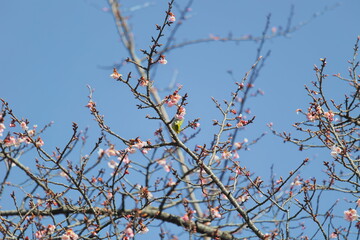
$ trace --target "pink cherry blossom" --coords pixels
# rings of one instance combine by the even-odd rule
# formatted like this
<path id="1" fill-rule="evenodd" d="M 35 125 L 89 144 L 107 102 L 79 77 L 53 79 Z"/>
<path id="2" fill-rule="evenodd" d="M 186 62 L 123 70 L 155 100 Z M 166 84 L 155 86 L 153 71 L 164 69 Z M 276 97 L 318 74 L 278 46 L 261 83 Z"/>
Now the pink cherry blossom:
<path id="1" fill-rule="evenodd" d="M 95 106 L 95 102 L 94 102 L 90 100 L 85 107 L 89 108 L 90 109 L 94 107 Z"/>
<path id="2" fill-rule="evenodd" d="M 5 146 L 13 146 L 17 144 L 16 138 L 13 136 L 9 136 L 5 138 L 3 142 L 4 142 Z"/>
<path id="3" fill-rule="evenodd" d="M 141 234 L 145 234 L 145 233 L 149 232 L 149 228 L 145 226 L 142 226 L 139 232 Z"/>
<path id="4" fill-rule="evenodd" d="M 24 129 L 24 131 L 27 130 L 28 130 L 28 126 L 27 126 L 26 122 L 22 121 L 20 124 L 20 125 L 23 131 Z"/>
<path id="5" fill-rule="evenodd" d="M 143 77 L 142 77 L 137 81 L 139 81 L 139 85 L 145 87 L 149 85 L 149 80 Z"/>
<path id="6" fill-rule="evenodd" d="M 238 150 L 242 148 L 242 143 L 238 142 L 235 142 L 234 145 L 234 147 Z"/>
<path id="7" fill-rule="evenodd" d="M 223 159 L 227 159 L 231 158 L 232 155 L 231 152 L 230 152 L 226 150 L 225 149 L 222 153 L 222 157 Z"/>
<path id="8" fill-rule="evenodd" d="M 175 22 L 176 20 L 175 15 L 174 14 L 170 12 L 169 15 L 168 21 L 171 22 Z"/>
<path id="9" fill-rule="evenodd" d="M 171 168 L 171 166 L 167 164 L 166 159 L 165 158 L 157 160 L 157 163 L 162 166 L 163 166 L 165 171 L 168 172 L 170 172 Z"/>
<path id="10" fill-rule="evenodd" d="M 177 104 L 182 97 L 179 94 L 175 93 L 177 94 L 173 94 L 168 97 L 167 102 L 168 107 L 171 107 Z"/>
<path id="11" fill-rule="evenodd" d="M 293 186 L 298 186 L 302 185 L 302 182 L 298 180 L 293 180 L 295 181 L 290 184 Z"/>
<path id="12" fill-rule="evenodd" d="M 242 203 L 248 200 L 250 197 L 248 193 L 244 193 L 244 194 L 237 198 L 237 201 L 240 203 Z"/>
<path id="13" fill-rule="evenodd" d="M 48 232 L 48 234 L 53 234 L 55 232 L 55 228 L 57 227 L 53 226 L 55 225 L 49 224 L 47 228 Z"/>
<path id="14" fill-rule="evenodd" d="M 106 148 L 105 153 L 108 157 L 112 156 L 116 156 L 118 155 L 118 151 L 115 150 L 114 145 L 111 145 L 107 150 Z"/>
<path id="15" fill-rule="evenodd" d="M 334 157 L 335 157 L 342 152 L 341 149 L 342 148 L 340 148 L 335 145 L 334 144 L 331 148 L 331 153 L 330 154 Z"/>
<path id="16" fill-rule="evenodd" d="M 233 152 L 233 159 L 239 159 L 240 157 L 237 151 L 235 150 L 231 151 Z"/>
<path id="17" fill-rule="evenodd" d="M 119 161 L 121 161 L 126 164 L 130 163 L 130 159 L 128 158 L 128 154 L 126 153 L 124 154 L 123 154 L 119 157 L 118 158 Z"/>
<path id="18" fill-rule="evenodd" d="M 40 231 L 38 231 L 35 233 L 35 237 L 36 239 L 40 239 L 43 238 L 46 233 L 46 231 L 44 230 Z"/>
<path id="19" fill-rule="evenodd" d="M 239 120 L 239 121 L 236 125 L 237 128 L 239 128 L 247 125 L 249 122 L 245 120 Z"/>
<path id="20" fill-rule="evenodd" d="M 348 209 L 350 210 L 344 211 L 344 219 L 351 222 L 352 221 L 356 221 L 358 219 L 357 212 L 355 209 L 350 209 L 352 208 Z"/>
<path id="21" fill-rule="evenodd" d="M 111 160 L 108 162 L 108 166 L 113 169 L 117 167 L 118 165 L 118 163 L 113 160 Z"/>
<path id="22" fill-rule="evenodd" d="M 167 64 L 167 59 L 166 61 L 165 56 L 161 56 L 159 60 L 157 61 L 161 64 L 165 64 L 163 65 Z"/>
<path id="23" fill-rule="evenodd" d="M 312 122 L 315 121 L 316 117 L 316 115 L 312 112 L 308 112 L 310 113 L 306 113 L 308 114 L 306 115 L 308 120 Z"/>
<path id="24" fill-rule="evenodd" d="M 198 129 L 196 128 L 200 127 L 200 123 L 196 122 L 197 123 L 194 123 L 190 125 L 192 129 Z"/>
<path id="25" fill-rule="evenodd" d="M 176 182 L 174 181 L 173 180 L 171 177 L 166 185 L 167 186 L 172 186 L 176 185 Z"/>
<path id="26" fill-rule="evenodd" d="M 77 234 L 72 231 L 74 230 L 70 229 L 66 231 L 66 233 L 61 236 L 61 240 L 77 240 L 79 238 Z"/>
<path id="27" fill-rule="evenodd" d="M 219 212 L 219 207 L 215 207 L 217 208 L 212 208 L 210 209 L 211 213 L 211 215 L 215 218 L 221 218 L 222 217 L 220 213 Z"/>
<path id="28" fill-rule="evenodd" d="M 183 120 L 186 113 L 186 109 L 182 106 L 178 108 L 177 113 L 175 116 L 175 119 L 179 120 Z"/>
<path id="29" fill-rule="evenodd" d="M 28 135 L 30 136 L 34 136 L 35 134 L 35 132 L 36 128 L 28 130 Z M 29 142 L 30 142 L 30 141 L 29 140 Z"/>
<path id="30" fill-rule="evenodd" d="M 101 147 L 98 151 L 98 155 L 99 157 L 103 157 L 105 153 L 105 149 L 104 151 Z"/>
<path id="31" fill-rule="evenodd" d="M 38 138 L 36 141 L 36 143 L 35 143 L 37 148 L 39 148 L 43 146 L 44 145 L 44 141 L 39 137 Z"/>
<path id="32" fill-rule="evenodd" d="M 130 147 L 129 147 L 125 149 L 125 151 L 131 154 L 135 153 L 136 152 L 136 148 Z"/>
<path id="33" fill-rule="evenodd" d="M 113 78 L 113 79 L 117 79 L 121 77 L 122 75 L 119 73 L 118 73 L 116 68 L 113 68 L 113 73 L 109 76 Z"/>
<path id="34" fill-rule="evenodd" d="M 333 121 L 334 120 L 334 116 L 335 116 L 333 112 L 331 111 L 327 112 L 325 112 L 324 115 L 329 121 Z"/>
<path id="35" fill-rule="evenodd" d="M 194 213 L 196 213 L 196 211 L 194 210 L 190 210 L 182 217 L 181 218 L 182 220 L 187 221 L 191 221 Z"/>
<path id="36" fill-rule="evenodd" d="M 333 238 L 337 239 L 338 238 L 338 234 L 335 232 L 334 232 L 330 234 L 329 238 Z"/>
<path id="37" fill-rule="evenodd" d="M 143 147 L 147 146 L 147 142 L 139 140 L 133 145 L 133 146 L 139 149 L 143 148 Z"/>
<path id="38" fill-rule="evenodd" d="M 0 123 L 0 136 L 3 136 L 4 129 L 6 129 L 5 125 L 2 123 Z"/>

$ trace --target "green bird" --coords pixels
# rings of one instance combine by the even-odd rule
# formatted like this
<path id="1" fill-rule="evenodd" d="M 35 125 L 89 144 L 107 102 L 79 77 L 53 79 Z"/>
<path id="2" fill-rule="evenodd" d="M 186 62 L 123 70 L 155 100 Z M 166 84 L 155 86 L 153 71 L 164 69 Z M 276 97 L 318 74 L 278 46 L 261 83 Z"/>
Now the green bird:
<path id="1" fill-rule="evenodd" d="M 183 123 L 184 119 L 175 119 L 177 120 L 173 121 L 172 126 L 172 128 L 178 135 L 181 131 L 181 126 Z"/>

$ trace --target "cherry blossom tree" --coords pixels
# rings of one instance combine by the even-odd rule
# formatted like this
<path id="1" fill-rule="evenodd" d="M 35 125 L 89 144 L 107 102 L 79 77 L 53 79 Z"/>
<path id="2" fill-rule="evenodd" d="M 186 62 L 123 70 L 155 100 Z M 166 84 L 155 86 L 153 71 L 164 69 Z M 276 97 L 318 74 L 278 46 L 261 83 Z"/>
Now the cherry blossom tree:
<path id="1" fill-rule="evenodd" d="M 159 127 L 153 130 L 153 139 L 144 139 L 139 131 L 130 139 L 115 131 L 101 112 L 101 102 L 96 97 L 96 93 L 90 85 L 87 107 L 102 133 L 95 143 L 87 142 L 87 131 L 80 131 L 77 123 L 73 123 L 73 133 L 63 148 L 57 147 L 51 152 L 45 150 L 46 140 L 43 134 L 51 124 L 41 127 L 14 111 L 10 103 L 3 98 L 0 119 L 0 156 L 2 167 L 0 194 L 0 233 L 3 239 L 132 239 L 149 237 L 163 239 L 358 239 L 360 224 L 356 208 L 360 205 L 359 185 L 359 100 L 360 92 L 357 57 L 359 41 L 358 37 L 349 63 L 348 76 L 326 74 L 326 58 L 320 58 L 320 66 L 314 65 L 314 80 L 305 92 L 310 100 L 308 108 L 295 110 L 302 116 L 301 122 L 294 123 L 294 133 L 283 132 L 269 124 L 269 129 L 282 140 L 297 145 L 300 151 L 319 148 L 327 152 L 331 160 L 322 162 L 327 178 L 316 177 L 305 180 L 301 175 L 301 169 L 310 163 L 308 157 L 296 164 L 288 174 L 280 177 L 272 176 L 270 182 L 257 175 L 256 169 L 249 169 L 240 159 L 239 154 L 258 142 L 264 135 L 251 140 L 238 138 L 239 133 L 256 125 L 256 116 L 245 112 L 248 97 L 262 93 L 254 88 L 254 83 L 269 54 L 261 56 L 263 43 L 272 38 L 286 36 L 289 32 L 298 30 L 299 26 L 270 30 L 268 21 L 261 36 L 240 36 L 214 37 L 179 43 L 173 41 L 177 31 L 185 22 L 192 0 L 183 7 L 174 9 L 175 0 L 170 1 L 164 8 L 163 22 L 156 24 L 156 34 L 150 38 L 150 46 L 139 55 L 128 19 L 116 0 L 108 0 L 109 4 L 121 42 L 128 55 L 124 63 L 133 66 L 134 72 L 124 72 L 117 65 L 108 73 L 109 78 L 132 93 L 137 103 L 138 110 L 147 110 L 146 121 L 157 122 Z M 213 121 L 214 138 L 205 143 L 197 140 L 200 128 L 200 117 L 192 119 L 188 118 L 186 108 L 190 100 L 186 92 L 187 86 L 177 86 L 167 92 L 159 91 L 154 73 L 171 61 L 167 56 L 174 49 L 211 41 L 235 42 L 253 41 L 259 44 L 256 60 L 229 91 L 229 98 L 223 101 L 212 99 L 219 117 Z M 324 87 L 330 77 L 348 86 L 344 99 L 338 102 L 327 95 Z M 337 214 L 340 207 L 337 201 L 329 206 L 325 204 L 334 193 L 346 197 L 353 206 L 349 209 L 341 209 L 342 215 Z M 87 146 L 88 151 L 80 154 L 80 160 L 75 160 L 77 145 Z M 26 157 L 35 161 L 22 161 Z M 21 178 L 20 183 L 11 178 Z"/>

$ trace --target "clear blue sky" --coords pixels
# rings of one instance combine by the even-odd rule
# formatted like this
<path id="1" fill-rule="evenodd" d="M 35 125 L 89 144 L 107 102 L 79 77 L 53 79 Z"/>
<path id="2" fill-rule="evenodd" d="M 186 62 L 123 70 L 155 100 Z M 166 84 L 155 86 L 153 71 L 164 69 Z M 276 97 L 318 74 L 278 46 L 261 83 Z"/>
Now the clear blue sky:
<path id="1" fill-rule="evenodd" d="M 70 135 L 72 122 L 77 122 L 80 128 L 90 127 L 89 135 L 95 138 L 100 133 L 86 107 L 88 91 L 85 85 L 90 84 L 95 90 L 94 98 L 112 129 L 129 138 L 140 136 L 144 139 L 151 139 L 157 123 L 149 123 L 144 119 L 146 112 L 137 111 L 135 101 L 127 89 L 110 78 L 112 66 L 128 56 L 121 46 L 111 14 L 101 9 L 107 6 L 107 1 L 97 0 L 65 0 L 59 1 L 37 0 L 32 1 L 20 0 L 16 1 L 1 1 L 0 6 L 0 97 L 8 101 L 18 116 L 28 118 L 31 124 L 43 125 L 51 121 L 56 123 L 45 134 L 46 149 L 53 150 L 55 146 L 62 147 Z M 347 60 L 351 58 L 356 37 L 360 35 L 359 24 L 360 0 L 337 1 L 333 0 L 280 0 L 276 1 L 260 0 L 249 1 L 229 0 L 223 1 L 195 1 L 188 19 L 177 35 L 177 42 L 206 37 L 210 34 L 226 36 L 231 32 L 235 37 L 247 34 L 260 35 L 266 22 L 266 16 L 271 13 L 271 26 L 285 25 L 293 4 L 294 8 L 293 26 L 308 21 L 313 15 L 339 3 L 338 7 L 328 10 L 289 36 L 270 39 L 263 49 L 272 51 L 255 85 L 264 91 L 265 95 L 252 99 L 248 104 L 257 121 L 238 137 L 251 140 L 267 130 L 266 123 L 273 122 L 277 130 L 290 130 L 292 123 L 303 119 L 294 112 L 298 108 L 305 109 L 310 101 L 303 87 L 315 79 L 313 64 L 320 65 L 319 58 L 326 57 L 328 63 L 327 74 L 339 73 L 347 74 Z M 215 130 L 211 125 L 211 120 L 220 117 L 210 98 L 224 99 L 229 97 L 234 83 L 226 71 L 231 70 L 239 80 L 254 62 L 257 43 L 243 42 L 238 44 L 215 42 L 178 49 L 167 55 L 168 64 L 158 67 L 156 79 L 159 88 L 165 88 L 174 75 L 178 71 L 176 82 L 183 85 L 183 92 L 189 92 L 189 104 L 187 110 L 187 119 L 201 117 L 202 131 L 197 143 L 209 143 Z M 250 169 L 265 177 L 269 176 L 269 165 L 274 164 L 279 174 L 285 174 L 306 157 L 312 158 L 312 168 L 307 168 L 309 177 L 321 174 L 320 167 L 324 160 L 331 157 L 328 151 L 298 152 L 296 146 L 282 143 L 281 139 L 269 134 L 261 142 L 251 147 L 251 151 L 240 153 L 242 163 L 247 162 Z M 138 41 L 137 49 L 147 49 L 151 35 L 155 34 L 155 24 L 161 24 L 167 4 L 165 0 L 152 1 L 135 0 L 123 2 Z M 329 80 L 328 95 L 342 96 L 341 88 Z M 145 3 L 151 3 L 149 7 L 133 10 L 133 6 L 140 6 Z M 184 1 L 178 1 L 182 7 Z"/>

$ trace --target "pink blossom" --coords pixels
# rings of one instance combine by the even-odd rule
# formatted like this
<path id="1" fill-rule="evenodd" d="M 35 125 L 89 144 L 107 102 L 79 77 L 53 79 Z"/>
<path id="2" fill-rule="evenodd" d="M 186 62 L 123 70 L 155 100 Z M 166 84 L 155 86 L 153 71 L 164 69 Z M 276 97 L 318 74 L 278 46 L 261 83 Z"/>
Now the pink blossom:
<path id="1" fill-rule="evenodd" d="M 5 138 L 4 141 L 5 146 L 13 146 L 17 144 L 16 138 L 13 136 L 9 136 Z"/>
<path id="2" fill-rule="evenodd" d="M 35 233 L 35 237 L 36 239 L 40 239 L 43 238 L 46 233 L 46 231 L 44 230 L 40 231 L 38 231 Z"/>
<path id="3" fill-rule="evenodd" d="M 95 106 L 95 102 L 94 102 L 90 100 L 85 107 L 89 108 L 90 109 L 94 107 Z"/>
<path id="4" fill-rule="evenodd" d="M 350 209 L 352 208 L 348 209 L 350 210 L 344 211 L 344 219 L 351 222 L 352 221 L 356 221 L 358 219 L 357 212 L 355 209 Z"/>
<path id="5" fill-rule="evenodd" d="M 235 150 L 231 151 L 233 152 L 233 159 L 239 159 L 240 157 L 237 151 Z"/>
<path id="6" fill-rule="evenodd" d="M 333 121 L 334 119 L 334 113 L 331 111 L 327 112 L 325 112 L 324 115 L 329 121 Z"/>
<path id="7" fill-rule="evenodd" d="M 163 65 L 167 64 L 167 59 L 166 61 L 165 56 L 161 56 L 159 60 L 157 61 L 161 64 L 165 64 Z"/>
<path id="8" fill-rule="evenodd" d="M 108 162 L 108 166 L 113 169 L 117 167 L 118 165 L 118 163 L 113 160 L 111 160 Z"/>
<path id="9" fill-rule="evenodd" d="M 177 114 L 175 115 L 175 119 L 179 120 L 183 120 L 186 113 L 186 109 L 183 107 L 179 107 L 177 111 Z"/>
<path id="10" fill-rule="evenodd" d="M 194 213 L 196 213 L 196 210 L 188 210 L 187 214 L 186 212 L 185 215 L 182 217 L 181 218 L 182 220 L 187 221 L 191 221 Z"/>
<path id="11" fill-rule="evenodd" d="M 4 131 L 4 129 L 6 129 L 5 125 L 2 123 L 0 123 L 0 136 L 2 136 Z"/>
<path id="12" fill-rule="evenodd" d="M 140 151 L 144 154 L 147 154 L 149 152 L 150 148 L 144 148 Z"/>
<path id="13" fill-rule="evenodd" d="M 316 107 L 316 111 L 318 114 L 322 114 L 323 111 L 321 107 L 319 106 Z"/>
<path id="14" fill-rule="evenodd" d="M 139 188 L 139 194 L 141 198 L 145 198 L 148 199 L 148 200 L 153 198 L 153 194 L 149 191 L 147 187 L 145 187 L 139 186 L 140 190 Z"/>
<path id="15" fill-rule="evenodd" d="M 98 155 L 99 157 L 103 157 L 105 153 L 105 152 L 101 147 L 98 151 Z"/>
<path id="16" fill-rule="evenodd" d="M 179 94 L 175 93 L 177 94 L 173 94 L 168 97 L 167 102 L 168 107 L 171 107 L 177 104 L 182 97 Z"/>
<path id="17" fill-rule="evenodd" d="M 171 177 L 166 185 L 167 186 L 172 186 L 176 185 L 176 181 L 175 183 Z"/>
<path id="18" fill-rule="evenodd" d="M 165 171 L 168 172 L 170 172 L 171 168 L 171 166 L 167 164 L 166 159 L 165 158 L 157 160 L 157 163 L 162 166 L 163 166 Z"/>
<path id="19" fill-rule="evenodd" d="M 35 131 L 36 129 L 34 126 L 34 129 L 28 130 L 28 135 L 30 136 L 34 136 L 35 135 Z M 30 141 L 29 140 L 29 142 L 30 142 Z"/>
<path id="20" fill-rule="evenodd" d="M 106 197 L 107 199 L 111 199 L 113 196 L 114 195 L 110 192 L 107 192 Z"/>
<path id="21" fill-rule="evenodd" d="M 139 232 L 140 234 L 144 234 L 148 232 L 149 232 L 149 231 L 148 227 L 144 226 L 142 226 Z"/>
<path id="22" fill-rule="evenodd" d="M 197 123 L 191 124 L 191 128 L 194 129 L 198 129 L 196 128 L 200 127 L 200 123 L 196 122 Z"/>
<path id="23" fill-rule="evenodd" d="M 147 86 L 148 86 L 149 82 L 149 80 L 143 77 L 142 76 L 139 80 L 139 85 L 144 87 Z"/>
<path id="24" fill-rule="evenodd" d="M 222 157 L 223 159 L 227 159 L 231 158 L 232 155 L 231 152 L 230 152 L 226 150 L 225 149 L 222 153 Z"/>
<path id="25" fill-rule="evenodd" d="M 336 238 L 337 239 L 338 238 L 338 234 L 335 232 L 334 232 L 330 234 L 329 238 Z"/>
<path id="26" fill-rule="evenodd" d="M 49 224 L 47 228 L 48 232 L 48 234 L 53 234 L 55 232 L 55 228 L 57 227 L 53 226 L 55 225 Z"/>
<path id="27" fill-rule="evenodd" d="M 74 230 L 70 229 L 66 231 L 66 233 L 61 236 L 61 240 L 77 240 L 79 238 L 77 234 L 72 231 Z"/>
<path id="28" fill-rule="evenodd" d="M 297 180 L 296 180 L 290 184 L 293 186 L 299 186 L 303 183 L 301 181 Z"/>
<path id="29" fill-rule="evenodd" d="M 236 125 L 237 128 L 239 128 L 247 125 L 249 122 L 245 120 L 239 120 L 239 121 Z"/>
<path id="30" fill-rule="evenodd" d="M 156 161 L 159 165 L 163 166 L 166 165 L 166 158 L 161 158 L 163 159 L 160 159 Z"/>
<path id="31" fill-rule="evenodd" d="M 250 197 L 248 193 L 244 193 L 244 194 L 237 198 L 237 201 L 240 203 L 242 203 L 248 200 Z"/>
<path id="32" fill-rule="evenodd" d="M 132 154 L 136 152 L 136 149 L 132 147 L 129 147 L 125 149 L 125 151 Z"/>
<path id="33" fill-rule="evenodd" d="M 115 150 L 114 145 L 111 145 L 106 151 L 105 149 L 105 153 L 108 157 L 113 156 L 117 156 L 118 152 L 118 151 Z"/>
<path id="34" fill-rule="evenodd" d="M 199 177 L 200 184 L 203 185 L 207 184 L 209 182 L 207 178 L 201 177 Z"/>
<path id="35" fill-rule="evenodd" d="M 310 113 L 306 113 L 308 114 L 306 115 L 308 120 L 312 122 L 315 121 L 316 117 L 316 115 L 312 112 L 308 112 Z"/>
<path id="36" fill-rule="evenodd" d="M 210 209 L 211 213 L 211 215 L 215 218 L 221 218 L 222 217 L 220 213 L 219 212 L 219 207 L 215 207 L 217 208 L 212 208 Z"/>
<path id="37" fill-rule="evenodd" d="M 168 21 L 171 22 L 175 22 L 176 20 L 175 15 L 174 14 L 170 12 L 169 15 Z"/>
<path id="38" fill-rule="evenodd" d="M 24 131 L 27 130 L 28 130 L 28 126 L 27 126 L 26 122 L 22 121 L 20 125 L 23 131 L 24 129 Z"/>
<path id="39" fill-rule="evenodd" d="M 242 143 L 238 142 L 235 142 L 234 145 L 234 147 L 238 150 L 242 148 Z"/>
<path id="40" fill-rule="evenodd" d="M 130 159 L 128 158 L 128 154 L 126 153 L 127 154 L 123 154 L 119 157 L 118 158 L 119 161 L 121 161 L 126 164 L 130 163 Z"/>
<path id="41" fill-rule="evenodd" d="M 342 152 L 341 149 L 342 148 L 340 148 L 335 145 L 334 144 L 331 148 L 331 153 L 330 154 L 334 157 L 335 157 Z"/>
<path id="42" fill-rule="evenodd" d="M 119 73 L 118 73 L 116 68 L 113 68 L 113 73 L 109 76 L 113 78 L 113 79 L 117 79 L 121 77 L 122 75 Z"/>
<path id="43" fill-rule="evenodd" d="M 180 218 L 184 221 L 189 221 L 189 217 L 187 213 L 182 217 Z"/>
<path id="44" fill-rule="evenodd" d="M 43 146 L 44 144 L 44 142 L 39 136 L 38 139 L 37 139 L 35 144 L 37 148 L 39 148 Z"/>
<path id="45" fill-rule="evenodd" d="M 139 140 L 138 141 L 138 142 L 133 145 L 135 147 L 139 149 L 143 148 L 143 147 L 147 146 L 147 142 Z"/>

